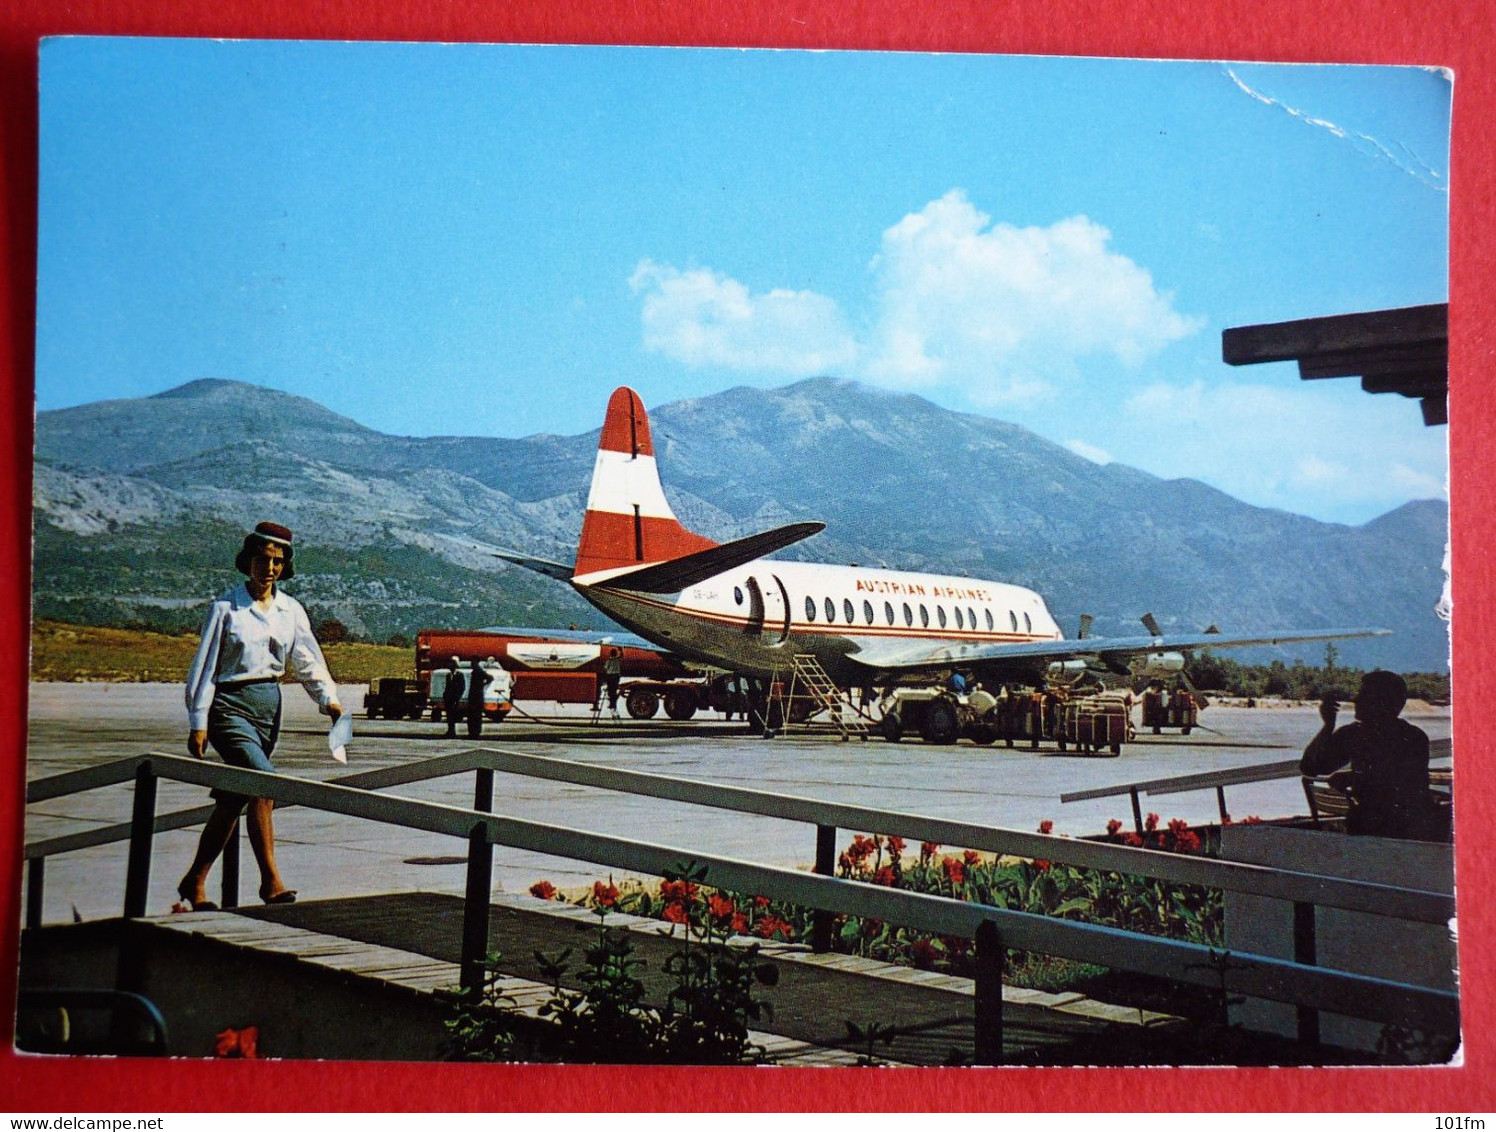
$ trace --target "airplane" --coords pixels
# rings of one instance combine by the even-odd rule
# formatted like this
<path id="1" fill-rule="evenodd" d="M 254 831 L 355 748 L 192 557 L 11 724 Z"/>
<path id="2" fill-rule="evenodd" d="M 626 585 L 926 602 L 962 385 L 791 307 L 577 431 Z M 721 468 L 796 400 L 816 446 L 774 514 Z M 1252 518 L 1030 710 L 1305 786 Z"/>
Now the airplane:
<path id="1" fill-rule="evenodd" d="M 1187 654 L 1197 650 L 1386 635 L 1391 630 L 1372 628 L 1269 631 L 1249 634 L 1203 633 L 1164 634 L 1148 614 L 1146 636 L 1090 637 L 1089 618 L 1082 618 L 1081 636 L 1066 640 L 1039 593 L 1017 585 L 950 575 L 813 562 L 777 561 L 765 556 L 824 530 L 822 522 L 799 522 L 720 544 L 681 525 L 663 493 L 646 409 L 636 391 L 621 386 L 609 397 L 575 561 L 572 567 L 505 549 L 497 557 L 568 583 L 598 609 L 631 631 L 678 656 L 768 682 L 787 673 L 796 654 L 811 654 L 839 688 L 885 688 L 965 669 L 991 689 L 1006 684 L 1070 683 L 1097 671 L 1151 678 L 1181 674 Z"/>

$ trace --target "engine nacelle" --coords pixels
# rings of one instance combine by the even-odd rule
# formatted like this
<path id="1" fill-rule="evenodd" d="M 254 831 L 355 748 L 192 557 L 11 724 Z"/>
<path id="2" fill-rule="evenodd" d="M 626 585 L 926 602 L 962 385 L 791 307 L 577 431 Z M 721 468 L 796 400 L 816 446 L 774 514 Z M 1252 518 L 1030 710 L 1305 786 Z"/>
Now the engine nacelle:
<path id="1" fill-rule="evenodd" d="M 1057 684 L 1070 684 L 1084 676 L 1088 671 L 1088 666 L 1086 661 L 1082 659 L 1071 659 L 1052 662 L 1048 665 L 1047 672 L 1049 682 Z"/>
<path id="2" fill-rule="evenodd" d="M 1148 678 L 1160 678 L 1174 676 L 1183 671 L 1185 663 L 1183 654 L 1176 652 L 1161 652 L 1148 654 L 1135 664 L 1134 669 L 1136 675 Z"/>

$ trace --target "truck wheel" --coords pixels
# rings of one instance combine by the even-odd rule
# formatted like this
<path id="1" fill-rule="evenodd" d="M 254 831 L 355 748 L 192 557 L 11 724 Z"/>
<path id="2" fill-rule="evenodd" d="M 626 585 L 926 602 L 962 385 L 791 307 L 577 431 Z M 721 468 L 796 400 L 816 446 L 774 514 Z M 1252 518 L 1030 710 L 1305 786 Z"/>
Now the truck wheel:
<path id="1" fill-rule="evenodd" d="M 419 705 L 413 705 L 406 711 L 406 718 L 413 721 L 417 721 L 423 718 L 424 712 L 424 708 Z"/>
<path id="2" fill-rule="evenodd" d="M 950 745 L 957 741 L 959 726 L 954 707 L 946 701 L 938 700 L 929 704 L 921 730 L 922 738 L 927 742 L 939 745 Z"/>
<path id="3" fill-rule="evenodd" d="M 1121 742 L 1110 744 L 1110 751 L 1113 756 L 1120 756 L 1122 747 Z"/>
<path id="4" fill-rule="evenodd" d="M 626 708 L 630 717 L 637 720 L 650 719 L 655 715 L 659 705 L 659 697 L 652 691 L 645 688 L 635 688 L 628 691 L 626 698 Z"/>
<path id="5" fill-rule="evenodd" d="M 368 718 L 372 720 L 379 718 L 379 708 L 377 704 L 367 705 L 366 712 Z"/>
<path id="6" fill-rule="evenodd" d="M 884 715 L 879 721 L 877 725 L 879 733 L 886 741 L 896 743 L 901 741 L 904 731 L 902 720 L 897 713 L 890 713 Z"/>
<path id="7" fill-rule="evenodd" d="M 697 704 L 694 692 L 688 689 L 674 688 L 667 691 L 664 697 L 664 704 L 666 715 L 671 719 L 677 721 L 685 721 L 691 719 L 697 711 Z"/>
<path id="8" fill-rule="evenodd" d="M 1188 735 L 1191 733 L 1192 727 L 1187 724 L 1182 727 L 1182 735 Z"/>

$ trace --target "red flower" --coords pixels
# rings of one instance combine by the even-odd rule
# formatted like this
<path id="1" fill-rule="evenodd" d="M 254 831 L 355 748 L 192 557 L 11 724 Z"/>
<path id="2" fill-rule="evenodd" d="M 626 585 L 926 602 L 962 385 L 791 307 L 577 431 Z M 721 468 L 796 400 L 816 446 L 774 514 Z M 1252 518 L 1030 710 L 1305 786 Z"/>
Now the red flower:
<path id="1" fill-rule="evenodd" d="M 844 852 L 839 855 L 838 862 L 838 868 L 841 872 L 846 873 L 851 872 L 853 867 L 853 863 L 851 858 L 847 852 Z"/>
<path id="2" fill-rule="evenodd" d="M 791 936 L 793 927 L 786 921 L 776 916 L 768 915 L 760 919 L 753 929 L 755 934 L 766 939 L 777 934 L 788 940 Z"/>
<path id="3" fill-rule="evenodd" d="M 938 957 L 938 951 L 932 941 L 924 938 L 918 938 L 912 944 L 910 950 L 912 960 L 916 967 L 927 969 L 933 965 Z"/>
<path id="4" fill-rule="evenodd" d="M 1034 859 L 1032 863 L 1035 869 L 1040 872 L 1047 871 L 1051 866 L 1051 861 L 1040 859 Z"/>
<path id="5" fill-rule="evenodd" d="M 762 908 L 767 908 L 770 904 L 770 898 L 760 895 L 753 898 L 755 906 Z"/>
<path id="6" fill-rule="evenodd" d="M 884 866 L 876 871 L 871 878 L 873 884 L 889 887 L 894 887 L 897 882 L 897 876 L 894 871 L 890 866 Z"/>
<path id="7" fill-rule="evenodd" d="M 662 880 L 660 886 L 660 895 L 668 901 L 674 901 L 688 903 L 692 902 L 698 891 L 698 886 L 691 882 L 680 880 L 676 881 Z"/>
<path id="8" fill-rule="evenodd" d="M 1047 835 L 1051 834 L 1053 830 L 1053 824 L 1052 820 L 1046 819 L 1041 821 L 1038 827 L 1039 834 Z"/>
<path id="9" fill-rule="evenodd" d="M 708 897 L 707 904 L 709 914 L 716 920 L 725 922 L 731 919 L 737 910 L 735 904 L 731 899 L 717 894 Z"/>
<path id="10" fill-rule="evenodd" d="M 743 913 L 737 913 L 733 915 L 731 923 L 731 929 L 734 933 L 741 934 L 747 932 L 749 925 L 748 917 Z"/>
<path id="11" fill-rule="evenodd" d="M 593 900 L 596 906 L 604 908 L 616 907 L 619 894 L 617 887 L 597 880 L 593 887 Z"/>
<path id="12" fill-rule="evenodd" d="M 1261 823 L 1262 819 L 1256 815 L 1250 815 L 1241 820 L 1243 824 L 1256 824 Z"/>
<path id="13" fill-rule="evenodd" d="M 1118 819 L 1111 819 L 1107 824 L 1107 832 L 1109 837 L 1115 837 L 1122 827 L 1122 822 Z"/>
<path id="14" fill-rule="evenodd" d="M 1177 836 L 1177 848 L 1183 852 L 1192 852 L 1199 849 L 1201 842 L 1196 832 L 1186 830 Z"/>
<path id="15" fill-rule="evenodd" d="M 844 855 L 854 863 L 860 863 L 874 854 L 877 848 L 877 844 L 875 840 L 867 838 L 863 835 L 859 834 L 854 836 L 853 842 Z"/>
<path id="16" fill-rule="evenodd" d="M 1156 831 L 1160 819 L 1158 814 L 1151 813 L 1146 816 L 1145 823 L 1145 831 L 1152 832 Z"/>
<path id="17" fill-rule="evenodd" d="M 942 868 L 947 879 L 954 885 L 958 885 L 964 883 L 964 865 L 961 861 L 951 857 L 945 857 L 942 861 Z"/>
<path id="18" fill-rule="evenodd" d="M 1138 834 L 1134 832 L 1128 832 L 1123 839 L 1124 844 L 1130 847 L 1143 847 L 1144 843 L 1143 838 Z"/>
<path id="19" fill-rule="evenodd" d="M 974 867 L 980 863 L 980 856 L 977 851 L 968 849 L 963 852 L 963 862 L 968 867 Z"/>
<path id="20" fill-rule="evenodd" d="M 662 918 L 672 923 L 685 924 L 689 923 L 689 916 L 686 907 L 679 903 L 667 903 L 661 911 Z"/>
<path id="21" fill-rule="evenodd" d="M 939 843 L 926 841 L 921 843 L 921 861 L 932 858 L 936 852 L 940 849 Z"/>
<path id="22" fill-rule="evenodd" d="M 530 894 L 543 900 L 550 900 L 554 898 L 556 894 L 556 890 L 553 884 L 547 880 L 543 880 L 536 883 L 530 887 Z"/>
<path id="23" fill-rule="evenodd" d="M 891 854 L 896 855 L 900 854 L 904 851 L 906 844 L 903 838 L 890 835 L 887 840 L 887 846 Z"/>
<path id="24" fill-rule="evenodd" d="M 238 1030 L 229 1028 L 217 1034 L 214 1055 L 219 1058 L 233 1058 L 256 1059 L 258 1030 L 254 1025 Z"/>
<path id="25" fill-rule="evenodd" d="M 963 937 L 942 936 L 941 940 L 950 956 L 958 958 L 966 954 L 970 946 L 970 941 Z"/>
<path id="26" fill-rule="evenodd" d="M 1188 823 L 1181 819 L 1176 818 L 1169 821 L 1168 826 L 1169 832 L 1177 837 L 1188 829 Z"/>

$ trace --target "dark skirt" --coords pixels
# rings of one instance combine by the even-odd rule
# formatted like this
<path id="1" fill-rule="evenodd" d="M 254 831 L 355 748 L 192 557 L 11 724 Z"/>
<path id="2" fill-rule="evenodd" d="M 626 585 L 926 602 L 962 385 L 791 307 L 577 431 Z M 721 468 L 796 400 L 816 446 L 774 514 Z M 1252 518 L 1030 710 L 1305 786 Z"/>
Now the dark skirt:
<path id="1" fill-rule="evenodd" d="M 281 719 L 281 695 L 278 681 L 268 680 L 218 688 L 209 710 L 207 727 L 209 743 L 227 765 L 268 772 L 275 772 L 271 759 L 279 734 Z M 215 789 L 209 793 L 219 802 L 236 804 L 241 811 L 248 801 L 247 797 Z"/>

